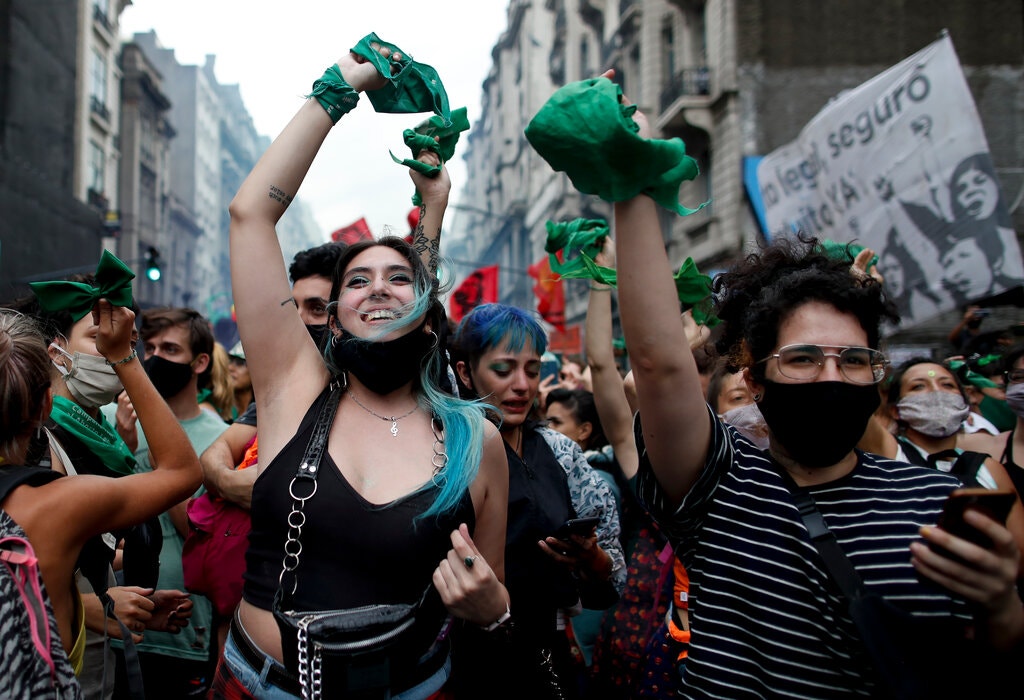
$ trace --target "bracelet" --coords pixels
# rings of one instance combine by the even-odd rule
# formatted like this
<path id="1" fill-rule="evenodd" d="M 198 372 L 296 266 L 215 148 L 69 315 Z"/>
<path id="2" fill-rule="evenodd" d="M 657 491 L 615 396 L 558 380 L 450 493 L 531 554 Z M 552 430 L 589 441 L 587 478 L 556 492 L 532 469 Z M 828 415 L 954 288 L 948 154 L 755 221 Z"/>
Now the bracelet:
<path id="1" fill-rule="evenodd" d="M 506 602 L 506 610 L 497 620 L 486 626 L 481 626 L 481 629 L 486 632 L 491 632 L 503 625 L 511 619 L 511 614 L 508 602 Z"/>
<path id="2" fill-rule="evenodd" d="M 599 286 L 592 283 L 589 285 L 590 291 L 598 291 L 603 292 L 611 290 L 611 286 Z"/>
<path id="3" fill-rule="evenodd" d="M 106 360 L 105 361 L 106 364 L 111 367 L 116 367 L 127 363 L 137 358 L 138 354 L 136 349 L 133 349 L 131 353 L 126 357 L 120 360 L 113 362 Z"/>
<path id="4" fill-rule="evenodd" d="M 338 67 L 334 64 L 327 68 L 322 77 L 313 83 L 312 92 L 306 98 L 314 97 L 328 114 L 335 125 L 343 115 L 355 108 L 359 99 L 359 93 L 345 81 Z"/>

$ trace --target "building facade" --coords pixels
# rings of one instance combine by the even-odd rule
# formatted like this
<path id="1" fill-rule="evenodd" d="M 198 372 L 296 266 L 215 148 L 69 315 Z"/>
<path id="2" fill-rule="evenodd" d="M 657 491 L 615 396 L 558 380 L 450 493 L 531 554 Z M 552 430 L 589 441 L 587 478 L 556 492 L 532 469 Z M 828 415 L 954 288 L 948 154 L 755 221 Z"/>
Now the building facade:
<path id="1" fill-rule="evenodd" d="M 763 239 L 743 186 L 743 158 L 766 154 L 794 139 L 802 128 L 837 92 L 854 87 L 933 41 L 944 28 L 952 36 L 983 122 L 1007 201 L 1017 202 L 1013 216 L 1017 231 L 1024 230 L 1024 168 L 1024 8 L 1018 1 L 992 0 L 981 13 L 971 0 L 890 0 L 873 3 L 868 16 L 863 3 L 844 0 L 809 2 L 799 0 L 511 0 L 507 28 L 492 52 L 494 63 L 485 83 L 480 117 L 466 139 L 467 183 L 451 225 L 452 257 L 466 262 L 455 267 L 456 282 L 476 265 L 501 264 L 501 301 L 532 308 L 535 304 L 525 267 L 542 257 L 546 220 L 611 217 L 607 203 L 577 193 L 564 175 L 555 172 L 533 152 L 522 133 L 527 123 L 557 87 L 614 68 L 624 93 L 646 113 L 658 138 L 680 137 L 701 168 L 699 178 L 680 187 L 680 201 L 687 206 L 710 202 L 703 210 L 686 218 L 664 213 L 663 226 L 669 257 L 675 266 L 692 256 L 702 271 L 714 272 L 755 247 Z M 586 306 L 586 286 L 566 281 L 566 322 L 581 325 Z M 933 334 L 950 323 L 947 317 L 910 335 Z"/>

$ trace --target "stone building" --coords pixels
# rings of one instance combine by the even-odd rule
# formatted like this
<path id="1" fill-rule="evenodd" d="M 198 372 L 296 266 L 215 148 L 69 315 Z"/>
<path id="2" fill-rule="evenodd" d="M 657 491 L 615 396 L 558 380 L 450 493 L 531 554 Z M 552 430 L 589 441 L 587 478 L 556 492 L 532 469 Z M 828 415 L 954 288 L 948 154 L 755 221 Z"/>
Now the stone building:
<path id="1" fill-rule="evenodd" d="M 659 138 L 681 137 L 700 165 L 701 175 L 681 188 L 680 199 L 686 206 L 709 200 L 711 204 L 695 215 L 663 217 L 667 249 L 675 266 L 691 255 L 703 271 L 713 272 L 756 245 L 762 237 L 743 187 L 744 158 L 766 154 L 792 140 L 833 95 L 856 86 L 933 41 L 944 28 L 952 37 L 979 110 L 1007 200 L 1017 204 L 1013 215 L 1018 232 L 1024 229 L 1024 168 L 1024 7 L 1015 0 L 989 0 L 983 13 L 972 0 L 884 0 L 868 4 L 849 0 L 547 0 L 541 2 L 510 1 L 507 28 L 492 51 L 493 66 L 483 86 L 482 113 L 466 139 L 467 184 L 451 222 L 450 255 L 463 262 L 454 269 L 456 281 L 472 271 L 472 265 L 501 264 L 501 301 L 533 308 L 532 282 L 524 270 L 542 256 L 546 221 L 611 216 L 608 204 L 575 191 L 565 176 L 556 173 L 530 148 L 522 130 L 556 87 L 614 68 L 625 94 L 647 114 Z M 582 283 L 566 281 L 568 324 L 582 323 L 587 289 Z M 935 340 L 951 319 L 942 318 L 915 333 Z"/>

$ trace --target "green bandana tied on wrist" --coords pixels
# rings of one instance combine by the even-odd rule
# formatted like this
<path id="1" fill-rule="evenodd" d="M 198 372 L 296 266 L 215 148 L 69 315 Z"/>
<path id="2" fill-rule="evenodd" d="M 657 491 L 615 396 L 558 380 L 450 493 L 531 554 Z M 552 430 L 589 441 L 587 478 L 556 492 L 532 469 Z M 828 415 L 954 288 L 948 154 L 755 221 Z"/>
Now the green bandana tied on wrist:
<path id="1" fill-rule="evenodd" d="M 410 148 L 413 158 L 401 160 L 391 153 L 392 160 L 429 177 L 435 177 L 441 173 L 442 165 L 432 166 L 415 159 L 421 151 L 426 150 L 436 153 L 439 157 L 442 164 L 448 162 L 453 157 L 460 133 L 469 129 L 470 125 L 468 119 L 466 108 L 462 107 L 451 112 L 451 123 L 446 126 L 441 118 L 435 115 L 422 122 L 413 129 L 406 129 L 403 133 L 404 143 Z M 412 202 L 415 207 L 421 205 L 421 198 L 418 191 L 413 194 Z"/>
<path id="2" fill-rule="evenodd" d="M 608 225 L 602 220 L 589 220 L 580 218 L 570 222 L 545 222 L 548 235 L 544 250 L 549 253 L 549 261 L 552 271 L 564 278 L 573 279 L 589 279 L 617 288 L 617 270 L 596 264 L 596 254 L 602 250 L 604 238 L 608 235 Z M 696 323 L 712 327 L 721 321 L 714 315 L 711 297 L 711 278 L 699 272 L 692 258 L 688 257 L 673 277 L 682 310 L 690 310 Z M 559 261 L 556 255 L 560 251 L 577 254 L 563 262 Z"/>
<path id="3" fill-rule="evenodd" d="M 409 113 L 432 112 L 441 118 L 445 126 L 449 126 L 452 121 L 447 94 L 436 70 L 428 65 L 416 62 L 404 51 L 392 44 L 382 41 L 374 32 L 362 39 L 351 51 L 373 63 L 382 77 L 388 79 L 388 84 L 379 89 L 366 92 L 377 113 Z M 396 52 L 403 57 L 398 61 L 384 57 L 371 47 L 371 42 L 390 49 L 392 57 Z"/>
<path id="4" fill-rule="evenodd" d="M 66 281 L 34 282 L 29 284 L 44 311 L 52 312 L 67 310 L 75 323 L 91 312 L 98 300 L 105 297 L 113 306 L 132 307 L 132 287 L 131 283 L 135 276 L 131 269 L 109 251 L 104 250 L 95 273 L 96 287 L 80 282 Z"/>
<path id="5" fill-rule="evenodd" d="M 315 98 L 324 109 L 335 125 L 342 116 L 356 107 L 359 99 L 359 94 L 344 79 L 338 67 L 335 63 L 327 68 L 322 77 L 313 83 L 312 91 L 306 98 Z"/>
<path id="6" fill-rule="evenodd" d="M 664 208 L 686 216 L 705 206 L 707 201 L 693 210 L 677 202 L 681 181 L 694 179 L 699 173 L 696 161 L 685 154 L 685 145 L 681 139 L 646 139 L 638 135 L 639 125 L 631 118 L 637 106 L 621 104 L 621 88 L 609 79 L 601 77 L 568 84 L 555 92 L 526 127 L 525 134 L 532 147 L 557 171 L 566 173 L 576 189 L 585 194 L 593 194 L 608 202 L 626 201 L 643 192 Z"/>

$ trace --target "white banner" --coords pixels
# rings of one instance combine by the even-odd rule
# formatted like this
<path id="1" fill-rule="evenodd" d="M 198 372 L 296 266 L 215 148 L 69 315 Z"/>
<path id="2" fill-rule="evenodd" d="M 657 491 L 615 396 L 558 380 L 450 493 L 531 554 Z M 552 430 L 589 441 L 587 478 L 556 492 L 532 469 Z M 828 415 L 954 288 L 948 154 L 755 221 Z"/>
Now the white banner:
<path id="1" fill-rule="evenodd" d="M 873 249 L 880 257 L 878 266 L 891 297 L 901 309 L 903 329 L 949 309 L 1024 284 L 1024 267 L 1012 223 L 995 174 L 983 129 L 950 38 L 946 36 L 863 84 L 832 99 L 793 142 L 767 155 L 756 170 L 768 228 L 774 237 L 799 231 L 838 242 L 854 242 Z"/>

